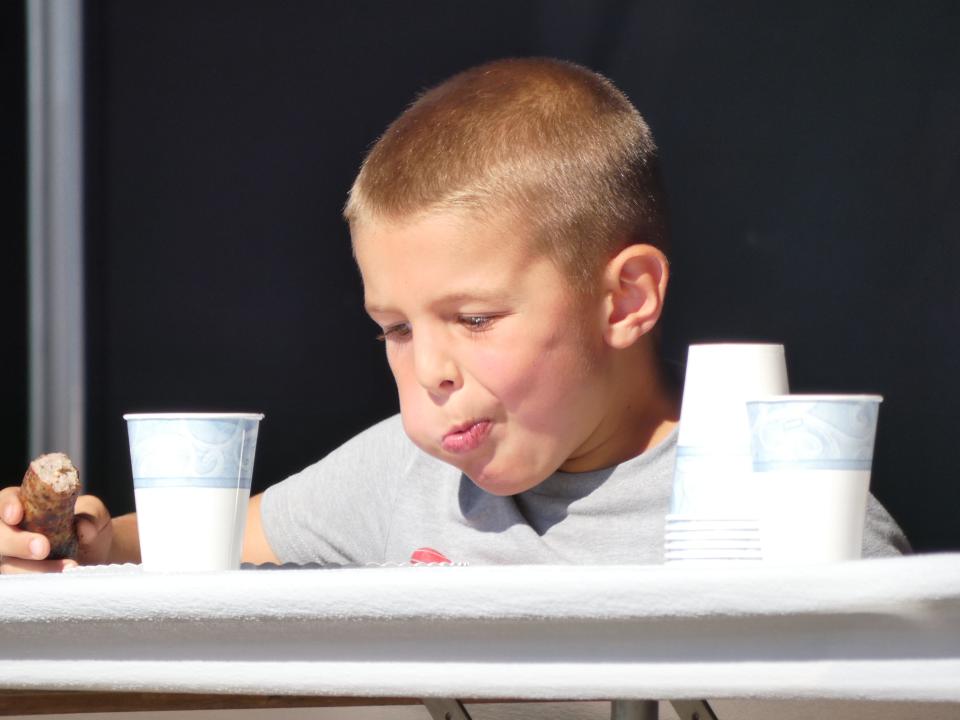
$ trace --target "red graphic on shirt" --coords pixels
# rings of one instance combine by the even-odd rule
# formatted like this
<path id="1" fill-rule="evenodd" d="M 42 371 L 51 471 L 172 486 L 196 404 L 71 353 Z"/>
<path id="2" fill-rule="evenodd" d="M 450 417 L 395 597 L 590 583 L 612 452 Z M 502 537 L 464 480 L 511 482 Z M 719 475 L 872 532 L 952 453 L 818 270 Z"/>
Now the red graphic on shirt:
<path id="1" fill-rule="evenodd" d="M 452 564 L 452 561 L 439 552 L 431 548 L 424 547 L 414 550 L 410 558 L 411 564 Z"/>

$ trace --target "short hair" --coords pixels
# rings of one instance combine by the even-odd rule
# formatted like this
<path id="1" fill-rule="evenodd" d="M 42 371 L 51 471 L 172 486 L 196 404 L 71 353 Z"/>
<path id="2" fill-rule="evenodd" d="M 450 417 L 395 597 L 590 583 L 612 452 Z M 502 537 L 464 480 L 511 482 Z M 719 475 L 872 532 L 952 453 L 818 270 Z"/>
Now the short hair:
<path id="1" fill-rule="evenodd" d="M 367 221 L 401 221 L 422 213 L 451 211 L 471 213 L 490 220 L 507 216 L 531 234 L 537 248 L 555 260 L 580 289 L 592 286 L 596 271 L 620 250 L 633 243 L 647 243 L 667 251 L 667 224 L 655 145 L 649 127 L 629 99 L 606 78 L 574 63 L 545 58 L 501 59 L 462 72 L 420 95 L 388 128 L 368 152 L 352 188 L 343 214 L 351 226 Z"/>

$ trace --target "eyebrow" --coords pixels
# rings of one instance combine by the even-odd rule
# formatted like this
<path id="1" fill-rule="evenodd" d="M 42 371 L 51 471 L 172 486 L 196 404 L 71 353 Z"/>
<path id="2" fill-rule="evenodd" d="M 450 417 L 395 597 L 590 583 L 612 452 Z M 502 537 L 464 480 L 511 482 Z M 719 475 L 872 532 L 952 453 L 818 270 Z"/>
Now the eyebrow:
<path id="1" fill-rule="evenodd" d="M 458 292 L 452 292 L 434 299 L 430 304 L 434 306 L 441 306 L 469 301 L 484 302 L 502 302 L 507 301 L 513 296 L 507 291 L 462 291 Z M 365 303 L 364 307 L 367 313 L 386 313 L 395 312 L 391 308 L 373 303 Z"/>
<path id="2" fill-rule="evenodd" d="M 391 311 L 388 308 L 372 304 L 364 303 L 364 309 L 368 314 L 381 313 L 387 313 Z"/>

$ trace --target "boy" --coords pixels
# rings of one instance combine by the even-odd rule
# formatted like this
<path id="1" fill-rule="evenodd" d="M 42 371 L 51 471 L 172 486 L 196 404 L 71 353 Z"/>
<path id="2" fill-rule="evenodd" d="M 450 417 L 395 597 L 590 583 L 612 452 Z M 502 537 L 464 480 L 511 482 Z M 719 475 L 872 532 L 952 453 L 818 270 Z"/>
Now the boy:
<path id="1" fill-rule="evenodd" d="M 662 560 L 663 520 L 671 493 L 679 395 L 660 366 L 655 327 L 662 311 L 668 278 L 666 221 L 653 141 L 646 124 L 624 95 L 603 78 L 579 66 L 549 59 L 500 60 L 462 73 L 424 94 L 389 127 L 368 155 L 350 193 L 345 212 L 364 285 L 366 310 L 379 327 L 399 393 L 400 414 L 367 430 L 318 463 L 251 499 L 244 552 L 246 562 L 393 562 L 441 558 L 470 563 L 656 563 Z M 82 562 L 129 561 L 138 558 L 135 515 L 110 520 L 102 504 L 89 496 L 79 501 Z M 3 570 L 58 569 L 64 563 L 44 560 L 45 540 L 0 524 Z M 872 499 L 864 554 L 894 554 L 907 545 L 893 522 Z M 14 488 L 0 492 L 0 518 L 13 525 L 21 513 Z"/>

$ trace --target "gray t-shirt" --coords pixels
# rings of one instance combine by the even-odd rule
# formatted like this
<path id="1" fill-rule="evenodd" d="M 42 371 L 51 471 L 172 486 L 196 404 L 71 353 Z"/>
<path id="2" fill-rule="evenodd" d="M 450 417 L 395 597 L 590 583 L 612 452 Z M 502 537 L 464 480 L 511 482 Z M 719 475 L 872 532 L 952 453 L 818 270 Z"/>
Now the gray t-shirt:
<path id="1" fill-rule="evenodd" d="M 532 490 L 512 496 L 496 496 L 481 490 L 457 469 L 424 453 L 407 438 L 397 414 L 362 432 L 320 461 L 266 490 L 261 507 L 263 527 L 270 545 L 281 562 L 357 564 L 408 562 L 413 552 L 424 547 L 436 550 L 451 561 L 469 564 L 657 564 L 663 562 L 664 525 L 671 495 L 677 431 L 657 446 L 617 466 L 585 473 L 556 472 Z M 905 537 L 885 509 L 871 495 L 864 538 L 864 557 L 894 555 L 910 551 Z"/>

